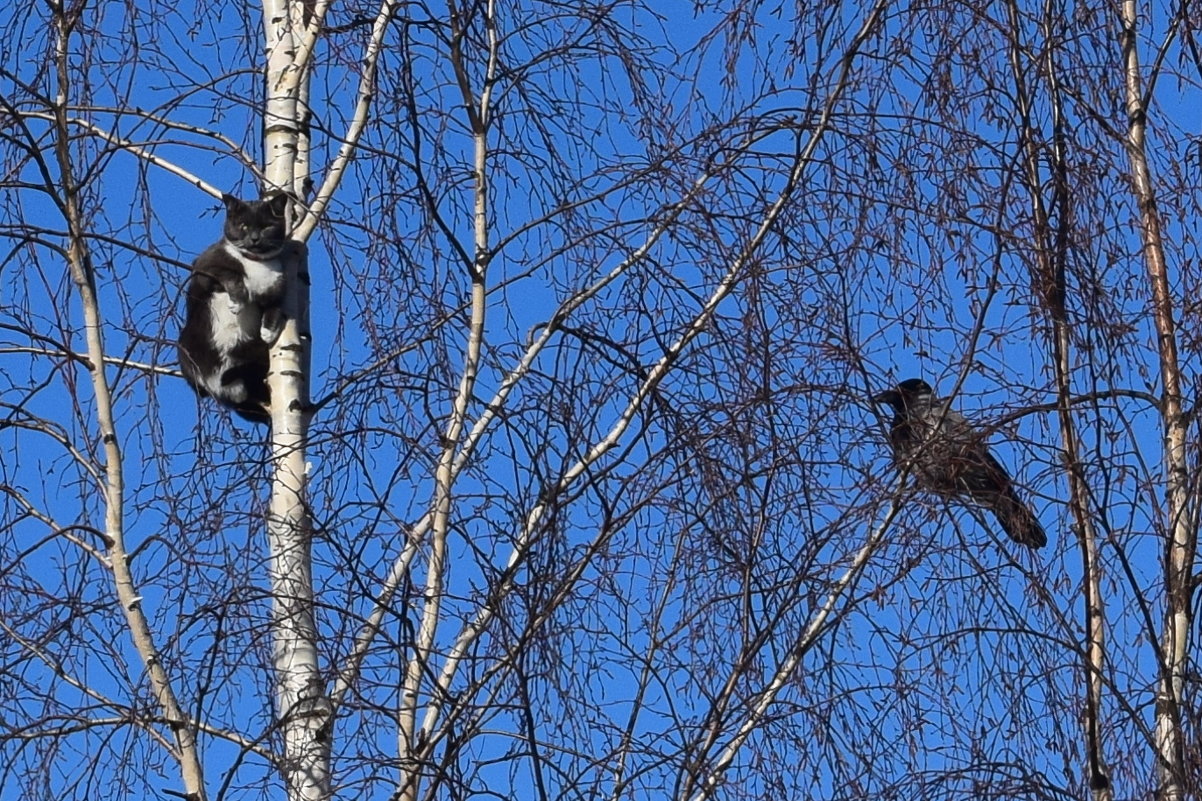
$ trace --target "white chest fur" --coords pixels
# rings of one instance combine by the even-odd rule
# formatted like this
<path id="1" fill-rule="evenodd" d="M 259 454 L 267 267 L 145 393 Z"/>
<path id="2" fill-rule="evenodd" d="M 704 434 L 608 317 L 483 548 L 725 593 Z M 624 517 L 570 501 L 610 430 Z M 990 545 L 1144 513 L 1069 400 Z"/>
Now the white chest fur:
<path id="1" fill-rule="evenodd" d="M 249 339 L 252 332 L 257 332 L 259 327 L 258 309 L 252 305 L 237 304 L 226 292 L 216 292 L 210 299 L 210 317 L 212 328 L 212 341 L 218 352 L 226 353 L 239 344 Z"/>
<path id="2" fill-rule="evenodd" d="M 284 267 L 282 259 L 277 256 L 273 258 L 261 261 L 250 259 L 226 241 L 225 246 L 225 251 L 241 265 L 246 276 L 245 281 L 246 288 L 252 298 L 260 297 L 277 289 L 279 285 L 284 279 Z"/>
<path id="3" fill-rule="evenodd" d="M 212 343 L 219 356 L 219 363 L 214 371 L 207 372 L 199 378 L 210 395 L 235 403 L 245 401 L 246 391 L 242 383 L 224 384 L 221 377 L 234 365 L 231 356 L 232 349 L 250 339 L 259 327 L 259 309 L 252 304 L 245 305 L 234 302 L 226 292 L 215 292 L 209 300 Z"/>

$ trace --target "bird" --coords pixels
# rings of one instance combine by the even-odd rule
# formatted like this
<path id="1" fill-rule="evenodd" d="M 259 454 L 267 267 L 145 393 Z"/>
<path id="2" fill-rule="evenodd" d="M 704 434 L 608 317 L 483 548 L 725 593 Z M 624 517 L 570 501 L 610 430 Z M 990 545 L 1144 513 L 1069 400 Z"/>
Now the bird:
<path id="1" fill-rule="evenodd" d="M 909 469 L 920 488 L 950 499 L 967 500 L 990 511 L 1006 534 L 1017 543 L 1033 548 L 1043 547 L 1047 542 L 1046 533 L 1032 510 L 1017 494 L 1014 483 L 1007 471 L 990 453 L 983 433 L 974 428 L 964 416 L 951 408 L 948 400 L 935 398 L 932 386 L 920 378 L 911 378 L 901 382 L 893 389 L 874 395 L 871 399 L 874 403 L 891 407 L 893 414 L 889 435 L 895 461 L 900 470 Z"/>

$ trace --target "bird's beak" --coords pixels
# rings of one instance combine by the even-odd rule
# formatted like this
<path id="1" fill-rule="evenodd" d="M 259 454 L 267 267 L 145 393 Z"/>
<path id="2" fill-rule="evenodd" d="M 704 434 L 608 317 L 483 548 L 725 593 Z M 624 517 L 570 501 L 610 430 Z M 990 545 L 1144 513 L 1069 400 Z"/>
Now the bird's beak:
<path id="1" fill-rule="evenodd" d="M 876 394 L 870 398 L 874 404 L 888 404 L 894 406 L 900 405 L 902 400 L 900 394 L 895 390 L 890 390 Z"/>

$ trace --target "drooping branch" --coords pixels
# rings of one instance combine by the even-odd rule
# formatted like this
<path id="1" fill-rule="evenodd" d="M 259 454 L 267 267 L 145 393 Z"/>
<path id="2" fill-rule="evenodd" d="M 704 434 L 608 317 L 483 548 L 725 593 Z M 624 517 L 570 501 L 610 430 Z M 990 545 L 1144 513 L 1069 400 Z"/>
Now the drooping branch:
<path id="1" fill-rule="evenodd" d="M 1058 41 L 1054 27 L 1062 16 L 1048 0 L 1043 19 L 1043 34 L 1047 49 L 1045 70 L 1049 84 L 1053 132 L 1050 159 L 1052 172 L 1050 204 L 1044 200 L 1041 166 L 1044 158 L 1033 123 L 1032 96 L 1022 69 L 1025 47 L 1021 40 L 1021 19 L 1017 2 L 1007 3 L 1010 27 L 1010 61 L 1016 87 L 1024 184 L 1031 199 L 1035 244 L 1031 278 L 1037 299 L 1052 323 L 1052 355 L 1057 394 L 1056 406 L 1069 485 L 1069 507 L 1082 556 L 1085 646 L 1083 671 L 1086 688 L 1084 722 L 1088 782 L 1095 801 L 1111 801 L 1113 794 L 1104 756 L 1101 716 L 1105 665 L 1105 608 L 1098 551 L 1099 537 L 1091 514 L 1090 495 L 1072 402 L 1072 331 L 1067 309 L 1067 276 L 1072 212 L 1068 186 L 1064 107 L 1059 87 L 1059 68 L 1053 43 Z"/>
<path id="2" fill-rule="evenodd" d="M 734 260 L 710 296 L 678 337 L 650 369 L 606 435 L 589 447 L 586 454 L 568 468 L 542 497 L 548 499 L 564 494 L 622 441 L 630 426 L 688 347 L 709 325 L 719 306 L 744 279 L 751 264 L 811 165 L 814 154 L 830 124 L 831 117 L 847 83 L 854 57 L 876 29 L 888 3 L 882 0 L 873 9 L 841 58 L 833 85 L 822 113 L 812 128 L 807 142 L 798 152 L 786 181 L 741 252 Z M 534 546 L 539 525 L 550 506 L 549 500 L 540 500 L 530 511 L 507 561 L 504 581 L 489 594 L 489 599 L 458 635 L 443 664 L 422 727 L 423 739 L 430 739 L 461 661 L 498 613 L 500 604 L 512 588 L 516 573 L 511 569 L 523 561 Z"/>
<path id="3" fill-rule="evenodd" d="M 518 361 L 505 375 L 500 385 L 458 447 L 453 465 L 453 476 L 458 476 L 505 408 L 508 398 L 529 373 L 539 356 L 560 332 L 562 326 L 572 314 L 618 279 L 645 261 L 656 245 L 667 233 L 683 213 L 702 192 L 715 173 L 707 172 L 698 178 L 679 200 L 669 205 L 656 218 L 656 223 L 642 243 L 612 269 L 592 284 L 562 302 Z M 414 524 L 407 537 L 405 546 L 394 561 L 376 597 L 372 610 L 355 639 L 354 646 L 339 674 L 332 695 L 336 705 L 355 682 L 363 659 L 369 650 L 388 612 L 393 597 L 404 582 L 411 564 L 424 542 L 432 521 L 432 512 L 427 512 Z"/>

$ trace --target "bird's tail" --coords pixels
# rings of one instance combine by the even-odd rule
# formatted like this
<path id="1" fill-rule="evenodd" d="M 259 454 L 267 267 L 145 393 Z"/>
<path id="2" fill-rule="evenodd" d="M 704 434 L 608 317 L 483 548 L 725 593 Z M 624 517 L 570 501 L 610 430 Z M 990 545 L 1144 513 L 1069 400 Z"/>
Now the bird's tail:
<path id="1" fill-rule="evenodd" d="M 992 506 L 998 522 L 1012 540 L 1020 544 L 1035 548 L 1043 547 L 1047 542 L 1046 533 L 1031 509 L 1017 496 L 1012 487 L 1006 487 L 1006 491 L 996 496 L 996 501 Z"/>

